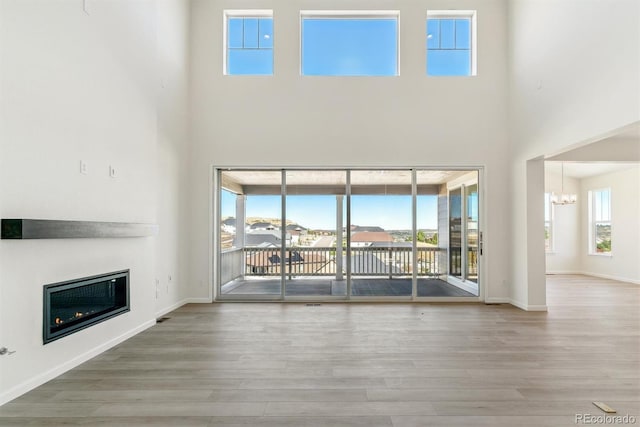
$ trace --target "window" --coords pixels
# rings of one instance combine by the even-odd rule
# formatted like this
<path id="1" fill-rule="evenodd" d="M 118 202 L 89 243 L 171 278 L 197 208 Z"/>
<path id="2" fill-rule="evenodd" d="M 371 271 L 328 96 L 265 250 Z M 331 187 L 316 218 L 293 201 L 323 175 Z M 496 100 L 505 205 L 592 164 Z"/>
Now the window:
<path id="1" fill-rule="evenodd" d="M 546 252 L 553 252 L 553 203 L 551 203 L 551 193 L 544 193 L 545 217 L 545 221 L 544 225 L 545 229 L 545 248 Z"/>
<path id="2" fill-rule="evenodd" d="M 301 14 L 301 74 L 308 76 L 398 76 L 398 11 L 324 12 L 304 11 Z"/>
<path id="3" fill-rule="evenodd" d="M 225 11 L 225 63 L 224 73 L 228 75 L 273 75 L 273 20 L 271 11 Z"/>
<path id="4" fill-rule="evenodd" d="M 589 191 L 589 197 L 590 209 L 589 213 L 590 221 L 590 254 L 610 254 L 612 246 L 611 231 L 611 194 L 610 189 L 597 190 Z"/>
<path id="5" fill-rule="evenodd" d="M 475 75 L 475 11 L 429 11 L 427 19 L 427 75 L 432 76 L 468 76 Z"/>

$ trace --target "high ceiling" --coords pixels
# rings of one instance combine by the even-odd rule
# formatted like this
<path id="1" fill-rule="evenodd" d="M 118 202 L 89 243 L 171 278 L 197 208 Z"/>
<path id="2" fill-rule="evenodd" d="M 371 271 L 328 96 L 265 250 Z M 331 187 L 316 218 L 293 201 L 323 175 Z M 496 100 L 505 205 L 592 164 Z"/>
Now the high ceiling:
<path id="1" fill-rule="evenodd" d="M 346 172 L 342 170 L 288 170 L 286 174 L 287 185 L 332 186 L 340 185 L 346 185 Z M 351 185 L 411 185 L 411 170 L 351 170 Z M 230 170 L 223 172 L 223 180 L 228 183 L 234 183 L 241 186 L 249 185 L 253 186 L 257 185 L 268 186 L 281 185 L 281 170 Z M 438 185 L 451 181 L 470 172 L 466 170 L 419 170 L 417 174 L 417 185 Z"/>
<path id="2" fill-rule="evenodd" d="M 579 179 L 610 173 L 637 167 L 638 164 L 633 162 L 563 162 L 547 161 L 546 166 L 548 169 L 558 174 L 562 174 L 562 163 L 564 163 L 564 174 L 565 176 Z"/>
<path id="3" fill-rule="evenodd" d="M 619 130 L 611 135 L 593 142 L 546 158 L 545 169 L 561 175 L 564 164 L 564 176 L 580 179 L 614 172 L 636 167 L 640 162 L 640 122 L 636 122 Z"/>

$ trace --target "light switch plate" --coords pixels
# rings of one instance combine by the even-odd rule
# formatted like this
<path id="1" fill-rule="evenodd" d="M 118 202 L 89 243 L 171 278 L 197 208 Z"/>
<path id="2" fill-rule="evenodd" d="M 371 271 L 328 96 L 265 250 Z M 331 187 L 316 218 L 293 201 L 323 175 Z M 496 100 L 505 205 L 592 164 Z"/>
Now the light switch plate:
<path id="1" fill-rule="evenodd" d="M 109 176 L 113 178 L 116 178 L 117 176 L 117 172 L 115 167 L 111 165 L 109 167 Z"/>

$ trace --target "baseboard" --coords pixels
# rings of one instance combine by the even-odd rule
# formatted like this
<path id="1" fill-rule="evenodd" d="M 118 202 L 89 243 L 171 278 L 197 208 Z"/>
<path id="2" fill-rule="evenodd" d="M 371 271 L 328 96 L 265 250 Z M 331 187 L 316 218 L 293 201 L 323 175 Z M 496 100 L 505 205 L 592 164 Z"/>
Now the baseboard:
<path id="1" fill-rule="evenodd" d="M 596 273 L 588 272 L 580 272 L 582 273 L 578 273 L 578 274 L 596 277 L 601 278 L 618 281 L 628 283 L 636 284 L 640 284 L 640 280 L 638 280 L 627 278 L 615 276 Z"/>
<path id="2" fill-rule="evenodd" d="M 163 316 L 168 313 L 173 311 L 190 302 L 189 299 L 184 299 L 182 300 L 177 302 L 156 312 L 156 313 L 155 317 L 158 318 Z"/>
<path id="3" fill-rule="evenodd" d="M 182 300 L 186 302 L 184 303 L 211 303 L 213 302 L 211 298 L 205 297 L 197 297 L 193 298 L 187 298 L 184 300 Z"/>
<path id="4" fill-rule="evenodd" d="M 584 273 L 577 271 L 576 271 L 548 271 L 544 274 L 551 275 L 580 275 Z"/>
<path id="5" fill-rule="evenodd" d="M 484 302 L 487 304 L 510 304 L 511 302 L 512 301 L 508 298 L 496 297 L 488 297 L 490 298 L 485 298 Z"/>
<path id="6" fill-rule="evenodd" d="M 0 395 L 0 406 L 55 378 L 60 375 L 81 364 L 102 353 L 112 347 L 122 342 L 155 325 L 156 321 L 154 319 L 145 322 L 139 326 L 88 351 L 48 371 L 24 382 L 8 390 Z"/>
<path id="7" fill-rule="evenodd" d="M 535 311 L 544 312 L 548 311 L 548 309 L 546 305 L 530 305 L 524 304 L 518 301 L 512 299 L 508 302 L 512 305 L 523 310 L 528 311 Z"/>

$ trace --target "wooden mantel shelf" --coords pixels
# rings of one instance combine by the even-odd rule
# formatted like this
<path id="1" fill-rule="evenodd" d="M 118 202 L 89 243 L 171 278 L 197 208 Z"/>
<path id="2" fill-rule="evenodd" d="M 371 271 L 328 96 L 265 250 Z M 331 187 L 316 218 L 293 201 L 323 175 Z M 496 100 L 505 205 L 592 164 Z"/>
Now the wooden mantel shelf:
<path id="1" fill-rule="evenodd" d="M 76 238 L 111 238 L 134 237 L 144 237 L 158 235 L 158 224 L 113 222 L 77 221 L 32 219 L 1 219 L 1 239 L 53 239 Z"/>

